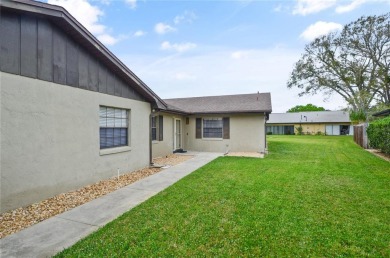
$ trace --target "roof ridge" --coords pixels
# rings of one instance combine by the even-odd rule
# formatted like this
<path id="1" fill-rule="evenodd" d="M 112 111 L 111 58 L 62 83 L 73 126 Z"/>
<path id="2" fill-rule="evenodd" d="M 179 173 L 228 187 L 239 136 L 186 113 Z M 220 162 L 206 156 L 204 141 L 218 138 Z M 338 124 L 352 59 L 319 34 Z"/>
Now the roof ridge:
<path id="1" fill-rule="evenodd" d="M 263 92 L 261 93 L 253 93 L 237 94 L 221 95 L 203 96 L 189 97 L 175 98 L 171 98 L 163 99 L 164 101 L 184 99 L 188 99 L 205 98 L 222 97 L 240 96 L 256 95 L 269 94 L 271 93 L 269 92 Z"/>

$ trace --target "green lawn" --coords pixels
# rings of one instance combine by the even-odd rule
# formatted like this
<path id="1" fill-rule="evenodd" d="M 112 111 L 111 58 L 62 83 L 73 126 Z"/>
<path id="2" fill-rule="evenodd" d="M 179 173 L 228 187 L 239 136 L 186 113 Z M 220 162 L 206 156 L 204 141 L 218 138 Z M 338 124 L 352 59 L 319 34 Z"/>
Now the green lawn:
<path id="1" fill-rule="evenodd" d="M 261 256 L 294 257 L 300 256 L 343 257 L 359 256 L 390 257 L 390 164 L 361 149 L 354 144 L 351 137 L 319 136 L 268 136 L 270 153 L 265 159 L 222 157 L 210 163 L 149 200 L 123 215 L 119 218 L 75 245 L 59 254 L 58 257 L 90 257 L 183 256 Z"/>

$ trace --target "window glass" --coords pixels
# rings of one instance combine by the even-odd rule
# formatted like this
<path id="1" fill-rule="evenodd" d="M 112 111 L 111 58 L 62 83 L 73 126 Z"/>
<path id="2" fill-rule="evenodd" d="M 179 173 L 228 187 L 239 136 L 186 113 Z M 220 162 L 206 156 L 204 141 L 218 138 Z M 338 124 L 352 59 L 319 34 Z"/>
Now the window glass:
<path id="1" fill-rule="evenodd" d="M 223 125 L 222 118 L 205 118 L 207 119 L 203 119 L 203 138 L 222 138 L 223 134 Z"/>
<path id="2" fill-rule="evenodd" d="M 157 116 L 153 116 L 152 119 L 151 123 L 152 135 L 152 141 L 156 141 L 157 139 L 157 122 L 158 118 L 157 120 L 158 117 Z"/>
<path id="3" fill-rule="evenodd" d="M 100 137 L 100 149 L 110 148 L 122 146 L 128 146 L 128 110 L 108 107 L 101 106 L 99 110 L 99 115 Z"/>

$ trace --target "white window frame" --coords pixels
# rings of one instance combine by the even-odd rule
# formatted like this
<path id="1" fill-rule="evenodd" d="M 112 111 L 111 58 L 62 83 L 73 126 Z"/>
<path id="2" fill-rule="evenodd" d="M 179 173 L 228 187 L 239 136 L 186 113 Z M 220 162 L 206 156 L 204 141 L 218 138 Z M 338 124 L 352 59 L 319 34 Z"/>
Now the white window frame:
<path id="1" fill-rule="evenodd" d="M 120 151 L 124 151 L 129 150 L 130 140 L 130 110 L 125 108 L 112 107 L 103 105 L 99 105 L 99 145 L 101 154 L 110 153 L 109 149 L 110 150 L 114 149 Z M 102 142 L 103 137 L 105 141 Z M 105 127 L 108 130 L 104 130 Z"/>
<path id="2" fill-rule="evenodd" d="M 151 123 L 152 137 L 152 142 L 158 142 L 159 140 L 159 117 L 158 115 L 154 115 L 153 114 Z M 155 129 L 155 139 L 153 139 L 153 129 Z M 153 120 L 155 125 L 154 127 L 153 125 Z"/>

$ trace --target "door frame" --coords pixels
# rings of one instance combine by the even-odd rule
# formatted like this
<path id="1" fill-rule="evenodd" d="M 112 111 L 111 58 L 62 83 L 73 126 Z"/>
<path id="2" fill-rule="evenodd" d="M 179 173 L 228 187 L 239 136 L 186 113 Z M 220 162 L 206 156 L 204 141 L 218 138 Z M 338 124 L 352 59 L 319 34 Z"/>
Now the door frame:
<path id="1" fill-rule="evenodd" d="M 176 121 L 179 121 L 180 131 L 180 144 L 179 149 L 182 148 L 183 148 L 182 136 L 183 132 L 182 130 L 183 128 L 182 124 L 182 120 L 179 118 L 174 117 L 173 120 L 173 149 L 174 151 L 178 149 L 179 148 L 176 148 L 177 143 L 177 139 L 176 138 L 177 132 Z"/>

